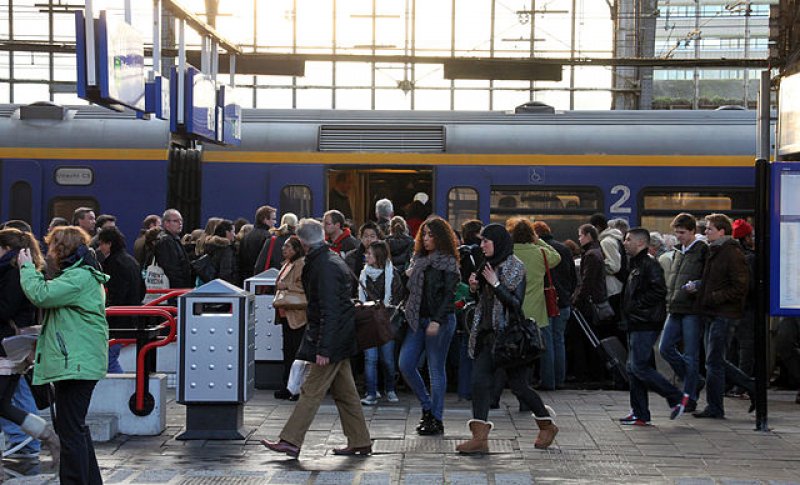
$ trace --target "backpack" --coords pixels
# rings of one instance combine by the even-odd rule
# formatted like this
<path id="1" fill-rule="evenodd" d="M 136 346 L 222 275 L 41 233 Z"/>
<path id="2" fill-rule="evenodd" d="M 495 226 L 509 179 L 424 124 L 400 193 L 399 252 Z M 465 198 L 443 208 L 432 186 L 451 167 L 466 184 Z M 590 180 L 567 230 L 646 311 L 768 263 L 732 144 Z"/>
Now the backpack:
<path id="1" fill-rule="evenodd" d="M 623 283 L 623 284 L 627 282 L 628 277 L 629 273 L 629 263 L 626 251 L 625 250 L 622 241 L 616 239 L 620 255 L 620 270 L 616 273 L 614 275 L 617 279 Z"/>
<path id="2" fill-rule="evenodd" d="M 204 254 L 191 262 L 191 265 L 195 273 L 200 280 L 205 283 L 212 281 L 217 277 L 217 271 L 210 256 L 208 254 Z"/>

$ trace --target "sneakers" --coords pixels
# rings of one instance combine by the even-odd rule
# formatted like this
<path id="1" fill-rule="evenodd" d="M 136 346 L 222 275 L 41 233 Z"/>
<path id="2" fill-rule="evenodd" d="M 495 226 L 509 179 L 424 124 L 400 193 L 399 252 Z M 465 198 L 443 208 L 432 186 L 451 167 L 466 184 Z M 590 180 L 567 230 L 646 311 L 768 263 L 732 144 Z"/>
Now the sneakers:
<path id="1" fill-rule="evenodd" d="M 637 419 L 633 412 L 630 412 L 628 415 L 622 418 L 619 418 L 618 421 L 622 422 L 629 421 L 633 421 Z"/>
<path id="2" fill-rule="evenodd" d="M 688 394 L 683 394 L 683 395 L 680 401 L 677 405 L 673 406 L 670 415 L 670 419 L 674 420 L 680 417 L 685 411 L 689 403 L 690 399 Z"/>
<path id="3" fill-rule="evenodd" d="M 624 425 L 637 426 L 651 426 L 651 422 L 642 420 L 642 419 L 635 418 L 633 419 L 622 421 L 620 421 L 620 424 Z"/>
<path id="4" fill-rule="evenodd" d="M 378 402 L 378 397 L 374 395 L 367 395 L 365 398 L 361 399 L 361 404 L 367 406 L 372 406 L 377 404 Z"/>
<path id="5" fill-rule="evenodd" d="M 388 401 L 394 403 L 399 402 L 399 399 L 395 391 L 389 391 L 386 393 L 387 399 Z"/>

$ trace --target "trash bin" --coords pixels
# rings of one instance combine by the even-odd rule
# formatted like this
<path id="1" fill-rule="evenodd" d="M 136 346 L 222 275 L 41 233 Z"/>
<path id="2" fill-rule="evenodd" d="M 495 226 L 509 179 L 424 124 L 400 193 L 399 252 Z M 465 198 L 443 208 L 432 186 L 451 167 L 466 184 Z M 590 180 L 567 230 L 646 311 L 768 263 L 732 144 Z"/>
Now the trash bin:
<path id="1" fill-rule="evenodd" d="M 272 305 L 275 292 L 275 285 L 279 272 L 276 268 L 272 268 L 245 280 L 245 290 L 255 296 L 255 313 L 256 317 L 255 330 L 255 388 L 260 389 L 281 389 L 283 385 L 282 379 L 283 371 L 282 326 L 275 324 L 275 311 Z"/>
<path id="2" fill-rule="evenodd" d="M 216 279 L 178 298 L 178 331 L 177 402 L 187 406 L 186 429 L 175 438 L 180 440 L 209 439 L 229 440 L 244 439 L 248 435 L 243 426 L 244 403 L 250 398 L 254 389 L 254 365 L 255 303 L 254 296 L 235 286 L 220 279 Z"/>

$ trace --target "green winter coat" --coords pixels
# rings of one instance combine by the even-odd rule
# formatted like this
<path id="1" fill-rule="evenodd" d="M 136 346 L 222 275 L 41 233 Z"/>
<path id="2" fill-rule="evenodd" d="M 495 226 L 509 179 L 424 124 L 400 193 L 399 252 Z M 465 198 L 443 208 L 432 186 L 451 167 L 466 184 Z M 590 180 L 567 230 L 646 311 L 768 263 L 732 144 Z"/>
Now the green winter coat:
<path id="1" fill-rule="evenodd" d="M 106 376 L 108 361 L 108 327 L 105 315 L 105 296 L 103 284 L 109 280 L 109 276 L 79 262 L 65 269 L 56 279 L 46 281 L 43 276 L 30 262 L 23 265 L 20 274 L 22 289 L 30 301 L 36 306 L 45 310 L 43 326 L 37 343 L 33 384 L 40 384 L 64 380 L 100 380 Z"/>
<path id="2" fill-rule="evenodd" d="M 544 295 L 544 280 L 546 276 L 544 263 L 543 250 L 546 255 L 548 265 L 551 270 L 560 263 L 561 259 L 560 255 L 554 248 L 543 241 L 539 240 L 536 244 L 524 243 L 514 244 L 514 253 L 524 264 L 527 273 L 525 297 L 522 308 L 525 316 L 529 318 L 533 316 L 539 327 L 545 327 L 549 325 L 549 320 Z"/>

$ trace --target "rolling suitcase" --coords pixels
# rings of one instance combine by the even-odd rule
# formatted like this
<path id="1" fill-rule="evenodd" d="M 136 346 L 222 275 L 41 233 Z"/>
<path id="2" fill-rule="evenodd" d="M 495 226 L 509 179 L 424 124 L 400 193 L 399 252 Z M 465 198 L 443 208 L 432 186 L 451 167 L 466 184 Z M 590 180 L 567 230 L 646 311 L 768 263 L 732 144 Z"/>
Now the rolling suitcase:
<path id="1" fill-rule="evenodd" d="M 599 340 L 590 325 L 579 310 L 573 308 L 572 314 L 591 344 L 598 352 L 605 362 L 606 367 L 614 376 L 615 382 L 619 379 L 626 383 L 630 382 L 626 368 L 627 356 L 627 352 L 621 341 L 616 337 L 609 337 Z"/>

